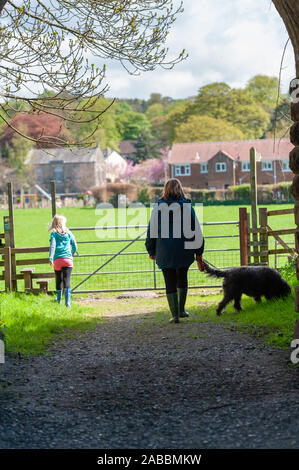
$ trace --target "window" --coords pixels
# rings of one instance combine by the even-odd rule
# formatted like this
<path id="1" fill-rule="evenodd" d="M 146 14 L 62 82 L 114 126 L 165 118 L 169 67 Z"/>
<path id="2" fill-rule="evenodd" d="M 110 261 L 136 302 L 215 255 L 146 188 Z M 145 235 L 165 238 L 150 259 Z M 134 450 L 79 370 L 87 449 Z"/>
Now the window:
<path id="1" fill-rule="evenodd" d="M 268 171 L 266 170 L 270 171 L 274 169 L 273 168 L 272 161 L 262 161 L 261 166 L 262 171 Z"/>
<path id="2" fill-rule="evenodd" d="M 281 165 L 282 171 L 285 172 L 289 172 L 291 171 L 289 167 L 289 160 L 282 160 Z"/>
<path id="3" fill-rule="evenodd" d="M 250 171 L 250 162 L 242 162 L 242 171 Z"/>
<path id="4" fill-rule="evenodd" d="M 175 168 L 175 176 L 190 176 L 191 174 L 191 170 L 190 165 L 176 165 Z"/>
<path id="5" fill-rule="evenodd" d="M 76 183 L 77 182 L 80 180 L 80 170 L 79 166 L 74 166 L 73 169 L 73 179 Z"/>
<path id="6" fill-rule="evenodd" d="M 200 172 L 203 173 L 208 173 L 208 164 L 206 163 L 202 163 L 204 164 L 200 164 Z"/>
<path id="7" fill-rule="evenodd" d="M 54 179 L 56 183 L 63 183 L 64 181 L 64 168 L 62 166 L 58 166 L 54 168 Z"/>
<path id="8" fill-rule="evenodd" d="M 226 172 L 226 163 L 216 163 L 216 172 Z"/>
<path id="9" fill-rule="evenodd" d="M 37 183 L 43 183 L 43 170 L 41 168 L 37 168 L 35 171 L 36 179 Z"/>

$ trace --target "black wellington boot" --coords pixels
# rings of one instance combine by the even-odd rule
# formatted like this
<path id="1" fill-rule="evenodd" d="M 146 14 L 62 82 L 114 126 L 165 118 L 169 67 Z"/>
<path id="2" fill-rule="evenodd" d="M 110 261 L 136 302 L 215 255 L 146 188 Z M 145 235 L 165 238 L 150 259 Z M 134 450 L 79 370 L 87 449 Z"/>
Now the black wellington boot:
<path id="1" fill-rule="evenodd" d="M 172 322 L 179 323 L 179 314 L 178 297 L 177 292 L 173 292 L 175 293 L 171 293 L 167 294 L 167 298 L 170 310 L 173 318 L 172 318 L 168 321 Z"/>
<path id="2" fill-rule="evenodd" d="M 185 311 L 185 306 L 187 295 L 188 288 L 178 288 L 179 309 L 179 315 L 181 318 L 185 318 L 189 317 L 189 313 Z"/>

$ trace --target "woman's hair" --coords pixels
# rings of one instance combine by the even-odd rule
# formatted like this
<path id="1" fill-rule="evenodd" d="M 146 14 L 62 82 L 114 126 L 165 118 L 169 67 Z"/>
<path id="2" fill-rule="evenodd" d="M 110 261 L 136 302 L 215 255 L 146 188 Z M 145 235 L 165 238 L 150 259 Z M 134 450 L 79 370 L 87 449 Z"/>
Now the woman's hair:
<path id="1" fill-rule="evenodd" d="M 185 196 L 183 188 L 180 181 L 175 178 L 171 178 L 173 179 L 170 179 L 165 183 L 162 197 L 165 201 L 171 198 L 174 199 L 179 199 L 187 197 Z"/>
<path id="2" fill-rule="evenodd" d="M 62 234 L 67 232 L 68 230 L 66 226 L 66 224 L 67 218 L 62 215 L 55 215 L 53 218 L 48 230 L 50 231 L 51 229 L 54 233 L 55 232 Z"/>

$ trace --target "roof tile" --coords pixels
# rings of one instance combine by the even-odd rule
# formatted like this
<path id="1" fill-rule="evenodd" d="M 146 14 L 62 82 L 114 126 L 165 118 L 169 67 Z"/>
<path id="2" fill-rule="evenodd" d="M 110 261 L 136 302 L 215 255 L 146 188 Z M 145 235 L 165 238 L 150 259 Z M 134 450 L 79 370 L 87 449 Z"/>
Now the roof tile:
<path id="1" fill-rule="evenodd" d="M 271 160 L 278 159 L 287 159 L 291 150 L 293 149 L 293 146 L 288 139 L 261 139 L 257 140 L 224 141 L 214 142 L 182 143 L 177 143 L 173 144 L 168 162 L 169 164 L 182 163 L 191 163 L 195 162 L 199 163 L 208 161 L 220 151 L 228 155 L 235 160 L 249 161 L 250 148 L 253 147 L 261 154 L 262 158 Z M 195 156 L 198 154 L 199 158 Z"/>

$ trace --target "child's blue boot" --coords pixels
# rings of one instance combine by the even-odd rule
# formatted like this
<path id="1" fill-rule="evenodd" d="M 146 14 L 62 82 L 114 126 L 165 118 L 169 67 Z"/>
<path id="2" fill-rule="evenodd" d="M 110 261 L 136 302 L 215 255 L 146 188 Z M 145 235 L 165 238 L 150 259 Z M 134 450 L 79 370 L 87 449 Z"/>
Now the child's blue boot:
<path id="1" fill-rule="evenodd" d="M 65 303 L 66 307 L 71 307 L 71 290 L 70 288 L 66 288 L 65 291 Z"/>
<path id="2" fill-rule="evenodd" d="M 58 304 L 61 304 L 62 296 L 62 290 L 58 290 L 56 291 L 56 295 L 55 302 L 56 300 Z"/>
<path id="3" fill-rule="evenodd" d="M 58 296 L 57 293 L 54 299 L 55 302 L 58 302 Z M 63 290 L 61 290 L 60 299 L 60 303 L 61 301 L 61 299 L 63 295 Z"/>

